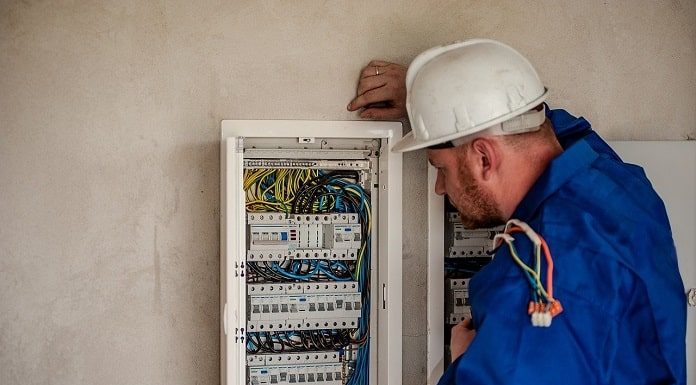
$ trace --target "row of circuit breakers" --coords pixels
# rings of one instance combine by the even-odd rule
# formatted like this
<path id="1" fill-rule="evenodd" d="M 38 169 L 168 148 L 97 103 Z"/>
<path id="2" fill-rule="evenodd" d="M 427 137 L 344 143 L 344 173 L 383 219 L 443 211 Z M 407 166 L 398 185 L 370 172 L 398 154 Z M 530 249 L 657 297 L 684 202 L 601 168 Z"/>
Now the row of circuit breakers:
<path id="1" fill-rule="evenodd" d="M 357 281 L 315 283 L 263 283 L 246 285 L 250 306 L 247 327 L 249 331 L 294 330 L 305 330 L 335 328 L 355 328 L 360 317 L 361 301 Z M 281 261 L 289 258 L 355 260 L 359 250 L 361 239 L 360 225 L 356 214 L 335 214 L 297 215 L 289 216 L 283 213 L 251 213 L 246 216 L 249 229 L 247 261 Z"/>
<path id="2" fill-rule="evenodd" d="M 247 222 L 250 227 L 247 257 L 247 261 L 259 261 L 282 260 L 287 258 L 355 260 L 361 244 L 361 228 L 356 214 L 337 214 L 287 215 L 283 213 L 250 213 L 247 217 Z"/>
<path id="3" fill-rule="evenodd" d="M 315 339 L 325 339 L 327 335 L 334 336 L 343 329 L 358 329 L 363 305 L 359 283 L 355 280 L 329 279 L 321 281 L 303 282 L 247 283 L 248 309 L 247 330 L 258 337 L 258 342 L 274 345 L 278 350 L 272 353 L 247 354 L 248 385 L 273 384 L 299 384 L 344 385 L 355 368 L 348 365 L 356 360 L 357 348 L 349 344 L 338 349 L 322 349 L 337 342 L 333 339 L 326 344 L 318 344 Z M 291 260 L 314 261 L 356 261 L 363 241 L 358 214 L 351 213 L 311 214 L 289 214 L 278 212 L 249 212 L 247 216 L 247 263 L 264 264 L 268 266 L 278 262 Z M 311 341 L 302 352 L 283 353 L 283 339 L 295 342 L 305 338 Z"/>

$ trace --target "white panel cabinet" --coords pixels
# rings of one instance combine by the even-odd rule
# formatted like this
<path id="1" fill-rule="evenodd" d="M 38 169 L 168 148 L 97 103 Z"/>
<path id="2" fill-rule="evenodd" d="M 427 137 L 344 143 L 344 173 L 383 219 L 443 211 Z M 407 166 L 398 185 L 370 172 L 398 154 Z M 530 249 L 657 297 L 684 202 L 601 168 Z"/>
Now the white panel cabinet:
<path id="1" fill-rule="evenodd" d="M 392 122 L 226 120 L 221 124 L 221 383 L 228 385 L 298 384 L 329 385 L 350 385 L 401 384 L 402 294 L 401 155 L 390 151 L 393 142 L 401 137 L 401 124 Z"/>

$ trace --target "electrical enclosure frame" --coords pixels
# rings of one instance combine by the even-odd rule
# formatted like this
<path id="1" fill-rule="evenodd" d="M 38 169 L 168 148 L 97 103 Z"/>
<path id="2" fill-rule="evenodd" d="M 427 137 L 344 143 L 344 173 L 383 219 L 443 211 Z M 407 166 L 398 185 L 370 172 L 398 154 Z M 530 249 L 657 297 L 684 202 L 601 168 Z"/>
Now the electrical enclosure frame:
<path id="1" fill-rule="evenodd" d="M 254 141 L 264 144 L 267 148 L 254 147 L 253 151 L 271 154 L 278 153 L 304 159 L 337 159 L 351 150 L 335 151 L 334 158 L 331 149 L 319 149 L 317 143 L 348 141 L 358 139 L 379 141 L 381 147 L 377 155 L 377 174 L 378 183 L 372 191 L 372 199 L 378 202 L 372 207 L 374 225 L 372 229 L 374 250 L 371 265 L 372 286 L 371 293 L 369 383 L 401 385 L 402 379 L 402 155 L 389 150 L 402 134 L 402 124 L 397 122 L 272 120 L 222 120 L 221 134 L 220 285 L 220 347 L 221 383 L 227 385 L 243 385 L 247 384 L 245 329 L 247 318 L 247 298 L 245 273 L 246 251 L 246 222 L 245 195 L 242 183 L 245 155 L 250 149 L 245 147 L 245 142 Z M 282 145 L 291 143 L 285 150 Z"/>

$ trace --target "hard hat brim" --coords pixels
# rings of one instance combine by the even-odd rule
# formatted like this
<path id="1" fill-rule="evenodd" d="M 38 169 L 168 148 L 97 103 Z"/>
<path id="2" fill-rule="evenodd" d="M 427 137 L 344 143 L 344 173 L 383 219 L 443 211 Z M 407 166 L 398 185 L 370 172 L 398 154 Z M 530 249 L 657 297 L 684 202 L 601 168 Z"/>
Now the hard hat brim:
<path id="1" fill-rule="evenodd" d="M 418 142 L 414 135 L 412 131 L 409 132 L 397 142 L 392 146 L 391 151 L 399 153 L 406 152 L 426 147 L 429 145 L 422 142 Z"/>
<path id="2" fill-rule="evenodd" d="M 424 141 L 419 141 L 414 135 L 413 131 L 408 133 L 392 146 L 391 151 L 401 153 L 420 149 L 473 135 L 485 130 L 490 127 L 508 120 L 520 115 L 544 102 L 548 95 L 548 89 L 544 88 L 543 94 L 523 107 L 490 121 L 482 123 L 476 126 L 471 128 L 466 132 L 456 132 L 446 136 Z"/>

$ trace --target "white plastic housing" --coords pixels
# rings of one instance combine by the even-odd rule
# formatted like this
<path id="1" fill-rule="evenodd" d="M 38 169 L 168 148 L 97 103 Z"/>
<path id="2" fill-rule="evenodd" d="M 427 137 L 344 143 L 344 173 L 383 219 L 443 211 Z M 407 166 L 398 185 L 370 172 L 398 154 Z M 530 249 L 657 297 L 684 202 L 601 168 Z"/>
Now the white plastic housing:
<path id="1" fill-rule="evenodd" d="M 342 159 L 345 167 L 364 167 L 370 163 L 357 155 L 360 151 L 350 149 L 328 150 L 331 143 L 349 142 L 357 139 L 381 141 L 382 145 L 378 158 L 378 171 L 375 175 L 380 183 L 373 188 L 373 231 L 370 333 L 370 384 L 402 384 L 402 361 L 402 244 L 401 155 L 390 151 L 395 140 L 401 138 L 401 124 L 396 122 L 340 121 L 244 120 L 223 120 L 221 126 L 221 285 L 220 300 L 221 322 L 221 383 L 229 385 L 246 385 L 247 360 L 254 364 L 253 373 L 257 376 L 266 376 L 255 368 L 257 357 L 247 357 L 243 338 L 247 322 L 247 285 L 243 276 L 247 259 L 245 196 L 242 183 L 245 154 L 253 153 L 258 158 L 282 160 L 289 148 L 298 159 L 312 158 L 318 162 Z M 328 243 L 326 250 L 345 253 L 356 245 L 355 229 L 346 224 L 335 229 L 328 219 L 318 243 Z M 256 245 L 263 249 L 275 243 L 280 250 L 285 246 L 281 228 L 267 228 L 258 236 L 268 239 Z M 308 364 L 305 369 L 291 367 L 276 374 L 285 376 L 305 374 L 314 376 L 316 366 L 331 367 L 330 363 Z M 273 144 L 263 147 L 245 148 L 244 142 L 250 139 Z M 289 294 L 313 289 L 286 285 L 279 288 Z M 328 143 L 326 149 L 317 149 L 317 143 Z M 317 319 L 312 322 L 328 322 L 334 319 Z M 272 314 L 267 321 L 260 320 L 255 322 L 274 322 Z M 357 316 L 359 312 L 352 312 L 348 317 Z M 350 237 L 336 234 L 339 230 Z M 261 286 L 253 286 L 255 290 L 260 290 Z"/>

